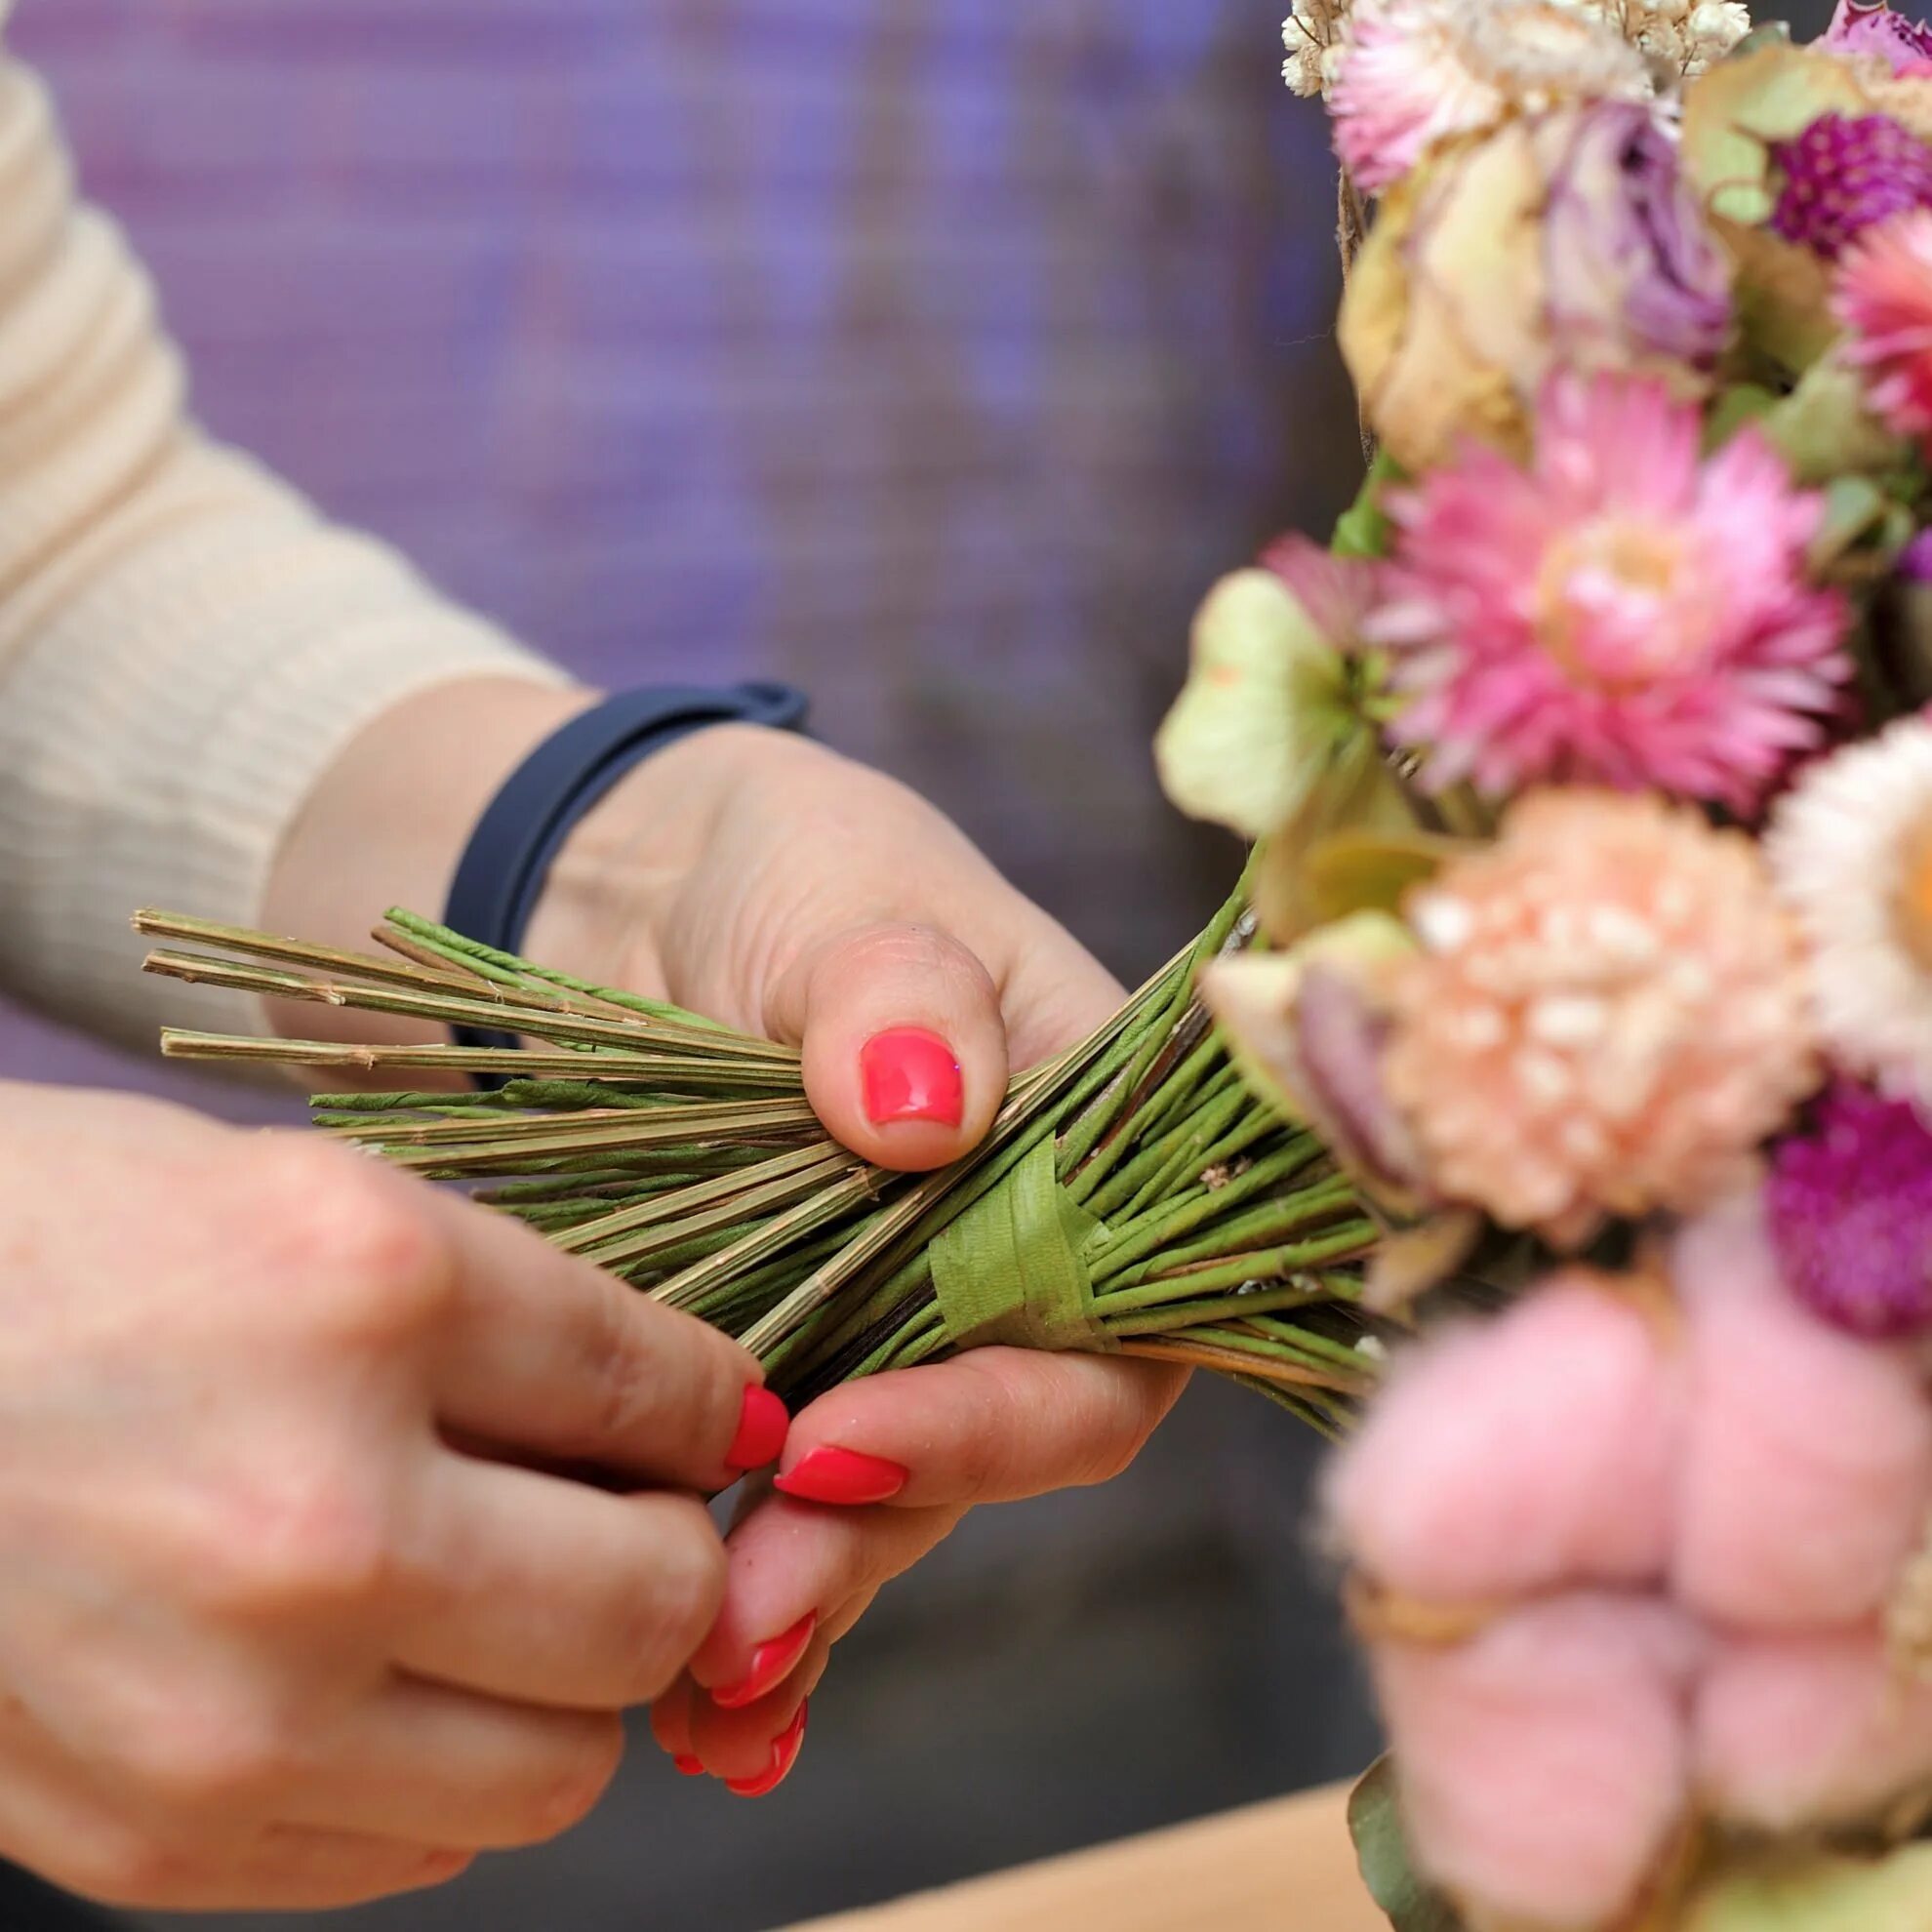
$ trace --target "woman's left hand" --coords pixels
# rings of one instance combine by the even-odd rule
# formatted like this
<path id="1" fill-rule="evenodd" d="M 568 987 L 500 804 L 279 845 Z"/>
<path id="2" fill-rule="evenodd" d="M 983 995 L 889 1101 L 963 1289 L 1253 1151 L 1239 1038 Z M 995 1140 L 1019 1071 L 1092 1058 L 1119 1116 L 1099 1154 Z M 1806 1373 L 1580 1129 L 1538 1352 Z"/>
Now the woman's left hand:
<path id="1" fill-rule="evenodd" d="M 1122 989 L 1067 934 L 1009 886 L 948 822 L 905 787 L 802 740 L 727 726 L 690 740 L 654 759 L 584 827 L 560 864 L 528 944 L 533 954 L 652 990 L 739 1026 L 802 1045 L 808 1094 L 831 1133 L 874 1163 L 903 1170 L 939 1167 L 966 1152 L 989 1128 L 1010 1074 L 1074 1042 L 1117 1008 Z M 834 1390 L 795 1418 L 776 1489 L 754 1494 L 730 1537 L 726 1608 L 689 1674 L 653 1711 L 657 1737 L 687 1771 L 708 1770 L 747 1796 L 775 1788 L 796 1759 L 804 1706 L 838 1642 L 883 1586 L 942 1541 L 971 1507 L 1108 1479 L 1130 1462 L 1181 1391 L 1182 1374 L 1151 1363 L 989 1349 Z"/>
<path id="2" fill-rule="evenodd" d="M 580 826 L 549 872 L 525 949 L 577 974 L 669 998 L 741 1028 L 801 1045 L 807 1093 L 830 1133 L 875 1165 L 910 1171 L 941 1167 L 968 1151 L 989 1128 L 1012 1072 L 1074 1043 L 1117 1009 L 1122 989 L 1081 946 L 1003 880 L 956 828 L 914 793 L 806 740 L 745 726 L 718 726 L 664 749 L 643 764 Z M 943 1539 L 970 1507 L 1105 1479 L 1124 1468 L 1177 1398 L 1185 1377 L 1155 1363 L 987 1350 L 833 1392 L 794 1419 L 777 1491 L 755 1496 L 732 1535 L 727 1604 L 692 1673 L 656 1708 L 657 1734 L 673 1754 L 748 1791 L 772 1787 L 797 1754 L 796 1715 L 836 1642 L 882 1586 Z M 456 850 L 504 774 L 588 697 L 492 679 L 437 690 L 397 707 L 359 737 L 324 781 L 283 851 L 264 917 L 275 928 L 353 946 L 374 905 L 440 905 Z M 371 1015 L 296 1009 L 286 1024 L 309 1036 L 342 1026 L 372 1038 Z"/>

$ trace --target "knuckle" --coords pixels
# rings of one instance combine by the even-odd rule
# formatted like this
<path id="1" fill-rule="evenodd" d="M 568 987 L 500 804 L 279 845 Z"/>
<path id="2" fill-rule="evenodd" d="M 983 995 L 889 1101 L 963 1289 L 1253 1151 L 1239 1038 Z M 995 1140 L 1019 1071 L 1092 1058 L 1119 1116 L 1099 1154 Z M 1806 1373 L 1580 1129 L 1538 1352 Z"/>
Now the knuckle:
<path id="1" fill-rule="evenodd" d="M 140 1831 L 120 1824 L 96 1821 L 85 1834 L 67 1845 L 59 1863 L 49 1867 L 49 1874 L 67 1889 L 99 1905 L 133 1910 L 167 1910 L 189 1895 L 198 1873 L 187 1855 L 161 1834 Z"/>
<path id="2" fill-rule="evenodd" d="M 835 966 L 840 973 L 905 975 L 971 998 L 996 998 L 993 983 L 984 964 L 952 938 L 932 925 L 895 921 L 852 933 L 835 950 Z"/>
<path id="3" fill-rule="evenodd" d="M 226 1502 L 201 1572 L 203 1596 L 209 1606 L 245 1620 L 295 1620 L 319 1614 L 336 1615 L 384 1599 L 395 1569 L 389 1511 L 371 1499 L 366 1483 L 337 1469 L 296 1469 L 245 1484 Z"/>
<path id="4" fill-rule="evenodd" d="M 584 1725 L 555 1762 L 537 1781 L 529 1803 L 525 1828 L 528 1842 L 541 1843 L 560 1835 L 583 1822 L 599 1805 L 619 1771 L 624 1752 L 624 1736 L 620 1719 L 595 1719 Z"/>
<path id="5" fill-rule="evenodd" d="M 600 1285 L 595 1317 L 586 1326 L 584 1345 L 590 1360 L 594 1408 L 585 1421 L 598 1446 L 650 1443 L 656 1447 L 671 1446 L 700 1463 L 711 1452 L 720 1458 L 735 1423 L 745 1376 L 736 1348 L 689 1317 L 678 1315 L 607 1282 Z M 688 1323 L 690 1349 L 668 1348 L 673 1325 Z"/>
<path id="6" fill-rule="evenodd" d="M 957 1358 L 958 1386 L 970 1391 L 958 1437 L 957 1490 L 954 1501 L 969 1506 L 1010 1491 L 1018 1466 L 1017 1440 L 1026 1421 L 1003 1363 L 993 1355 L 970 1350 Z"/>
<path id="7" fill-rule="evenodd" d="M 701 1505 L 661 1500 L 656 1506 L 664 1517 L 651 1544 L 644 1576 L 626 1590 L 612 1623 L 615 1640 L 632 1677 L 629 1697 L 637 1704 L 648 1703 L 668 1688 L 712 1629 L 725 1597 L 727 1562 L 723 1546 Z"/>
<path id="8" fill-rule="evenodd" d="M 453 1261 L 446 1238 L 401 1178 L 342 1148 L 313 1142 L 272 1146 L 262 1156 L 273 1175 L 259 1196 L 258 1210 L 287 1278 L 312 1286 L 308 1309 L 321 1327 L 349 1339 L 384 1342 L 415 1332 L 443 1312 L 455 1288 Z"/>
<path id="9" fill-rule="evenodd" d="M 230 1826 L 238 1815 L 259 1811 L 286 1788 L 294 1770 L 295 1749 L 285 1730 L 264 1712 L 244 1703 L 179 1699 L 161 1719 L 137 1726 L 121 1740 L 121 1771 L 135 1789 L 171 1818 L 191 1824 Z"/>

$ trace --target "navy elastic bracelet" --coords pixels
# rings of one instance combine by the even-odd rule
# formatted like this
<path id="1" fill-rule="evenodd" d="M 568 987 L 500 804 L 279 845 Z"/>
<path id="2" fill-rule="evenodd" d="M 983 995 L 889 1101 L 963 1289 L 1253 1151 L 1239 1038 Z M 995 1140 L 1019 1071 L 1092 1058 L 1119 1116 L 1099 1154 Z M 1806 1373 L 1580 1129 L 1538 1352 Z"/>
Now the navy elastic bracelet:
<path id="1" fill-rule="evenodd" d="M 571 832 L 638 765 L 667 745 L 712 724 L 743 722 L 794 731 L 805 722 L 809 703 L 798 691 L 777 683 L 750 683 L 734 687 L 654 687 L 611 697 L 575 718 L 543 743 L 509 778 L 481 816 L 460 861 L 447 902 L 444 924 L 466 937 L 506 951 L 518 952 L 548 870 Z M 455 1035 L 462 1046 L 514 1046 L 513 1035 L 460 1026 Z"/>

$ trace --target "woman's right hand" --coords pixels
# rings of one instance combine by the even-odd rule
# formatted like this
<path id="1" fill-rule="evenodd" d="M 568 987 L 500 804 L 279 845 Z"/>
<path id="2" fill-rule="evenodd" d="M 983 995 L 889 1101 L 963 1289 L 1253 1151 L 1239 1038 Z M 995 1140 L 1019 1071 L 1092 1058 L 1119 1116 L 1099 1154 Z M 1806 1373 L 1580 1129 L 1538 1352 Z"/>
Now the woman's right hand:
<path id="1" fill-rule="evenodd" d="M 0 1096 L 0 1856 L 102 1902 L 168 1910 L 327 1908 L 448 1879 L 479 1849 L 543 1840 L 581 1820 L 602 1793 L 622 1751 L 621 1712 L 663 1692 L 707 1634 L 723 1597 L 724 1554 L 699 1496 L 779 1452 L 785 1423 L 750 1358 L 726 1339 L 553 1252 L 531 1232 L 316 1140 L 238 1133 L 153 1104 L 15 1086 Z"/>

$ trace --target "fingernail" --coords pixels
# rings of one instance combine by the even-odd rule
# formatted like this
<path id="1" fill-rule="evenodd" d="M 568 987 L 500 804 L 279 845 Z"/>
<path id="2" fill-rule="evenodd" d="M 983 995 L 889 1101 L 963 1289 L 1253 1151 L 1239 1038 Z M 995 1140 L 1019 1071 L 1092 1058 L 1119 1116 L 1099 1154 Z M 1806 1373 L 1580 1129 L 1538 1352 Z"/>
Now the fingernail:
<path id="1" fill-rule="evenodd" d="M 705 1775 L 705 1768 L 702 1760 L 692 1755 L 684 1754 L 673 1757 L 674 1767 L 679 1774 L 688 1778 L 702 1777 Z"/>
<path id="2" fill-rule="evenodd" d="M 736 1710 L 750 1705 L 773 1690 L 795 1669 L 809 1646 L 817 1626 L 816 1610 L 780 1636 L 761 1644 L 754 1650 L 751 1666 L 745 1675 L 734 1683 L 710 1691 L 711 1702 L 721 1710 Z"/>
<path id="3" fill-rule="evenodd" d="M 801 1704 L 791 1723 L 773 1745 L 770 1766 L 766 1773 L 754 1780 L 726 1781 L 728 1791 L 739 1797 L 757 1798 L 769 1794 L 789 1775 L 800 1751 L 806 1730 L 810 1700 Z"/>
<path id="4" fill-rule="evenodd" d="M 964 1109 L 963 1082 L 959 1061 L 948 1043 L 937 1034 L 921 1028 L 904 1027 L 881 1032 L 866 1043 L 860 1055 L 866 1115 L 875 1126 L 927 1120 L 948 1127 L 960 1126 Z"/>
<path id="5" fill-rule="evenodd" d="M 775 1487 L 791 1498 L 829 1505 L 851 1507 L 882 1503 L 898 1495 L 906 1487 L 909 1472 L 906 1468 L 888 1460 L 833 1446 L 813 1448 L 794 1468 L 775 1479 Z"/>
<path id="6" fill-rule="evenodd" d="M 739 1473 L 763 1469 L 776 1462 L 782 1454 L 789 1425 L 790 1416 L 780 1398 L 762 1386 L 747 1386 L 737 1431 L 725 1458 L 726 1467 Z"/>

